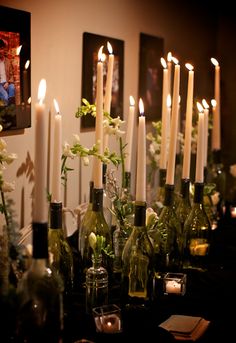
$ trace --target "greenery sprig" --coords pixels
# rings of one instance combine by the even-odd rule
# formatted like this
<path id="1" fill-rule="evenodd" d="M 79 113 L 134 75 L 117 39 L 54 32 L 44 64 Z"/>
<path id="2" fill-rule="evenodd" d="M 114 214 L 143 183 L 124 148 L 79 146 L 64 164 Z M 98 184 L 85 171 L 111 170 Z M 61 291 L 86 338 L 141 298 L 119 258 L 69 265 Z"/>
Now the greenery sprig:
<path id="1" fill-rule="evenodd" d="M 93 232 L 91 232 L 89 236 L 89 242 L 91 249 L 92 247 L 94 258 L 96 259 L 103 253 L 109 257 L 112 258 L 114 258 L 114 253 L 112 249 L 110 244 L 107 244 L 106 246 L 106 239 L 105 237 L 101 235 L 97 235 Z"/>

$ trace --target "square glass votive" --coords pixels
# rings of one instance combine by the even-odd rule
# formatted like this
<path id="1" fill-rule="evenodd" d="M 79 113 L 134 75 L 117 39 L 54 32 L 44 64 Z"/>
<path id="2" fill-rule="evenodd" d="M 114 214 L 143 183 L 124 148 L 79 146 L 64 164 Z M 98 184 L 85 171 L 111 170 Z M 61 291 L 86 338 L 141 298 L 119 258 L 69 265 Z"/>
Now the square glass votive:
<path id="1" fill-rule="evenodd" d="M 183 273 L 167 273 L 166 275 L 165 273 L 163 280 L 164 294 L 168 295 L 172 294 L 179 295 L 184 295 L 186 291 L 186 283 L 187 275 Z"/>
<path id="2" fill-rule="evenodd" d="M 121 318 L 121 310 L 118 306 L 114 304 L 109 304 L 111 305 L 106 305 L 94 308 L 92 310 L 93 315 L 96 327 L 96 331 L 98 332 L 111 334 L 118 333 L 122 331 Z"/>

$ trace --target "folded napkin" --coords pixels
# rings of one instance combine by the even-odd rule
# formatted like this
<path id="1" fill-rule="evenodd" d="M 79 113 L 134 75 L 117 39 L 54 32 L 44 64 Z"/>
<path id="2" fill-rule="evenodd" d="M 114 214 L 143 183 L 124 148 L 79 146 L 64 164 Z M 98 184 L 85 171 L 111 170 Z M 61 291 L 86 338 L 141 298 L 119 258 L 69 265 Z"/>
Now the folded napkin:
<path id="1" fill-rule="evenodd" d="M 173 335 L 176 340 L 190 340 L 194 341 L 201 337 L 208 327 L 210 323 L 210 321 L 208 321 L 201 317 L 188 316 L 182 315 L 171 315 L 168 319 L 159 325 L 162 328 L 168 331 Z"/>

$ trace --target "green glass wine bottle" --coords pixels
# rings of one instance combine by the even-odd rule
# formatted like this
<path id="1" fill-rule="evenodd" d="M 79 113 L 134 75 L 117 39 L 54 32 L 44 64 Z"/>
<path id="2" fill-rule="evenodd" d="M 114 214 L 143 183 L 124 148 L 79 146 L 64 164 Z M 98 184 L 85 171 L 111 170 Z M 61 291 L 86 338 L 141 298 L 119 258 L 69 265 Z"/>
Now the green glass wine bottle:
<path id="1" fill-rule="evenodd" d="M 64 235 L 62 227 L 62 203 L 55 203 L 50 203 L 50 220 L 48 234 L 49 258 L 50 263 L 51 267 L 55 270 L 55 272 L 60 274 L 64 282 L 64 286 L 65 298 L 70 295 L 73 289 L 74 274 L 73 257 L 71 248 L 69 244 Z"/>
<path id="2" fill-rule="evenodd" d="M 194 201 L 189 215 L 185 222 L 184 228 L 183 243 L 183 269 L 191 269 L 206 270 L 208 267 L 209 260 L 209 255 L 211 236 L 211 228 L 209 220 L 204 208 L 203 201 L 203 197 L 204 183 L 199 183 L 195 182 Z"/>
<path id="3" fill-rule="evenodd" d="M 154 257 L 152 245 L 147 233 L 146 226 L 146 203 L 136 202 L 135 207 L 135 215 L 134 226 L 123 250 L 122 257 L 122 300 L 124 304 L 132 306 L 147 306 L 152 298 L 152 282 L 154 273 L 153 264 L 153 259 Z"/>
<path id="4" fill-rule="evenodd" d="M 181 190 L 180 199 L 176 210 L 176 214 L 179 220 L 181 225 L 182 231 L 183 232 L 184 225 L 185 221 L 189 214 L 191 210 L 191 205 L 189 193 L 190 180 L 188 179 L 181 179 Z"/>
<path id="5" fill-rule="evenodd" d="M 22 343 L 39 343 L 43 342 L 58 343 L 62 341 L 63 333 L 63 292 L 64 290 L 63 281 L 60 275 L 56 273 L 50 267 L 48 261 L 48 227 L 47 223 L 33 223 L 33 259 L 30 269 L 25 272 L 23 276 L 19 281 L 17 290 L 18 298 L 17 327 L 17 342 Z"/>

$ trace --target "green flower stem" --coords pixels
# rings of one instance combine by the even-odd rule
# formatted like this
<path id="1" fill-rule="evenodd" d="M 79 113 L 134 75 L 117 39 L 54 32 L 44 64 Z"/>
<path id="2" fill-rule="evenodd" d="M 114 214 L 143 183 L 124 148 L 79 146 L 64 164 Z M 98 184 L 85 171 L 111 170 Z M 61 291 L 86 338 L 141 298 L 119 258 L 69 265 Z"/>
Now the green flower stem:
<path id="1" fill-rule="evenodd" d="M 2 211 L 5 217 L 6 224 L 7 228 L 9 227 L 8 212 L 7 214 L 6 205 L 4 193 L 1 188 L 1 190 L 0 190 L 1 194 L 2 206 Z"/>
<path id="2" fill-rule="evenodd" d="M 122 188 L 126 187 L 125 186 L 125 172 L 124 157 L 123 149 L 124 149 L 122 141 L 122 140 L 121 136 L 119 139 L 120 155 L 121 160 L 122 174 Z"/>

